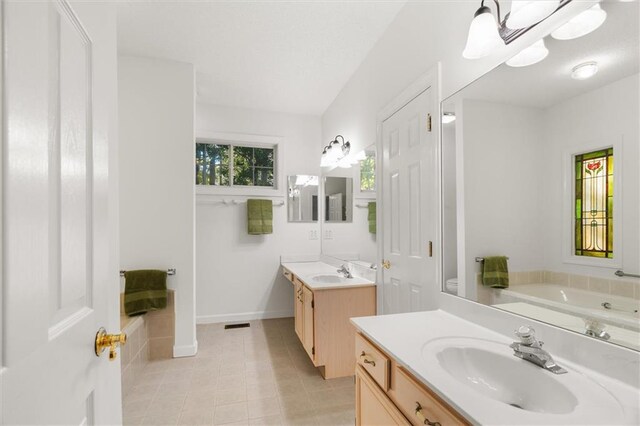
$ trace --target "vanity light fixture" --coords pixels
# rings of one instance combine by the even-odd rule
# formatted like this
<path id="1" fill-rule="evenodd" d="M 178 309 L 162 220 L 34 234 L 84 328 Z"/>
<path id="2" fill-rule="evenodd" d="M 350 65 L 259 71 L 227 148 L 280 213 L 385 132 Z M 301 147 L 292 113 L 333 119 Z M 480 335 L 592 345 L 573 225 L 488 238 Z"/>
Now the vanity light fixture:
<path id="1" fill-rule="evenodd" d="M 595 75 L 598 71 L 598 64 L 594 60 L 589 62 L 583 63 L 576 66 L 572 69 L 571 78 L 578 80 L 585 80 Z"/>
<path id="2" fill-rule="evenodd" d="M 500 6 L 498 1 L 494 0 L 497 9 L 498 21 L 494 17 L 490 8 L 484 5 L 484 0 L 482 0 L 480 8 L 475 12 L 474 17 L 470 25 L 466 46 L 463 52 L 463 57 L 467 59 L 478 59 L 487 56 L 495 49 L 504 46 L 504 42 L 500 36 L 498 23 L 500 20 Z"/>
<path id="3" fill-rule="evenodd" d="M 550 34 L 554 39 L 561 40 L 568 40 L 578 38 L 590 33 L 597 29 L 603 24 L 607 17 L 606 11 L 601 8 L 600 4 L 596 4 L 592 7 L 584 11 L 571 19 Z"/>
<path id="4" fill-rule="evenodd" d="M 560 0 L 535 0 L 531 1 L 513 0 L 511 6 L 511 10 L 507 19 L 506 26 L 512 29 L 518 29 L 532 26 L 540 22 L 545 19 L 557 10 L 560 5 Z"/>
<path id="5" fill-rule="evenodd" d="M 527 66 L 532 65 L 541 61 L 547 57 L 549 53 L 549 51 L 546 47 L 542 38 L 532 45 L 525 49 L 524 49 L 510 59 L 506 61 L 506 65 L 513 67 L 523 67 Z"/>
<path id="6" fill-rule="evenodd" d="M 511 1 L 511 10 L 503 20 L 501 16 L 499 0 L 493 0 L 496 6 L 497 16 L 493 16 L 491 9 L 484 5 L 486 1 L 482 0 L 480 8 L 476 11 L 470 26 L 466 45 L 462 56 L 467 59 L 477 59 L 487 56 L 500 47 L 511 43 L 569 3 L 574 0 L 537 0 L 531 1 L 515 0 Z"/>
<path id="7" fill-rule="evenodd" d="M 321 167 L 327 167 L 336 166 L 340 160 L 348 156 L 350 151 L 350 141 L 345 141 L 343 136 L 337 135 L 332 141 L 327 144 L 323 149 L 321 160 Z"/>
<path id="8" fill-rule="evenodd" d="M 456 115 L 453 113 L 449 112 L 445 112 L 443 113 L 442 122 L 444 124 L 448 124 L 454 122 L 456 119 Z"/>

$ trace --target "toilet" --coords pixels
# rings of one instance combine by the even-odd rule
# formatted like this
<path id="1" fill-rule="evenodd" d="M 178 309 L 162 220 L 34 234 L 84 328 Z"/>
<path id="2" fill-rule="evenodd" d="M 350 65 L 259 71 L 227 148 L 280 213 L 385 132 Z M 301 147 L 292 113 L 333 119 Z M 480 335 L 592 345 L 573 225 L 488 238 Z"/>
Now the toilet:
<path id="1" fill-rule="evenodd" d="M 451 278 L 446 280 L 445 285 L 445 289 L 448 293 L 457 295 L 458 293 L 458 279 L 457 277 L 455 278 Z"/>

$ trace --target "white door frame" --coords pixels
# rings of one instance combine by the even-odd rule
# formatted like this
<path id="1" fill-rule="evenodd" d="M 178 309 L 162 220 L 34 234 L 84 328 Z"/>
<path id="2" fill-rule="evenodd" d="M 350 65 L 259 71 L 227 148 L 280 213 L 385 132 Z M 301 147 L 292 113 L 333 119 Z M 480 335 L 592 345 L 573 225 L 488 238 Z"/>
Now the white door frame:
<path id="1" fill-rule="evenodd" d="M 439 61 L 436 65 L 423 74 L 400 93 L 395 98 L 379 111 L 376 117 L 376 180 L 377 184 L 376 203 L 380 207 L 383 201 L 383 185 L 381 184 L 383 177 L 382 155 L 383 151 L 383 123 L 398 111 L 430 87 L 434 92 L 432 110 L 432 132 L 436 142 L 436 155 L 438 168 L 435 172 L 437 179 L 437 186 L 438 204 L 441 203 L 442 193 L 440 171 L 441 167 L 440 124 L 440 103 L 441 99 L 440 84 L 441 65 Z M 383 296 L 383 269 L 381 265 L 384 257 L 384 245 L 382 229 L 384 223 L 383 219 L 384 209 L 377 208 L 376 226 L 379 231 L 377 235 L 377 271 L 376 275 L 377 289 L 377 315 L 384 314 L 383 309 L 384 303 Z M 436 210 L 437 218 L 437 231 L 435 235 L 436 240 L 433 245 L 436 256 L 441 257 L 441 211 L 440 204 Z M 442 270 L 441 261 L 436 258 L 436 280 L 440 284 Z"/>

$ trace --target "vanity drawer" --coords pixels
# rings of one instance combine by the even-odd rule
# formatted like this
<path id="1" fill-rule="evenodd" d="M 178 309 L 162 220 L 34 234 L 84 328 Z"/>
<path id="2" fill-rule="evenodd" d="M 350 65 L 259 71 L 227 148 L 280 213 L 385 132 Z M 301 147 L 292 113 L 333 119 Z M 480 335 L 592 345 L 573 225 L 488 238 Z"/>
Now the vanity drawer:
<path id="1" fill-rule="evenodd" d="M 388 357 L 380 351 L 363 336 L 360 334 L 356 334 L 356 340 L 355 344 L 357 364 L 364 368 L 382 389 L 385 393 L 389 388 L 389 368 L 390 362 Z"/>
<path id="2" fill-rule="evenodd" d="M 395 366 L 393 371 L 394 385 L 394 398 L 398 407 L 412 424 L 416 426 L 420 425 L 431 424 L 438 422 L 443 426 L 452 425 L 469 424 L 454 413 L 455 412 L 439 400 L 439 398 L 419 384 L 401 367 Z"/>
<path id="3" fill-rule="evenodd" d="M 294 276 L 291 271 L 283 267 L 282 270 L 283 270 L 283 274 L 285 277 L 287 279 L 292 282 L 294 281 Z"/>

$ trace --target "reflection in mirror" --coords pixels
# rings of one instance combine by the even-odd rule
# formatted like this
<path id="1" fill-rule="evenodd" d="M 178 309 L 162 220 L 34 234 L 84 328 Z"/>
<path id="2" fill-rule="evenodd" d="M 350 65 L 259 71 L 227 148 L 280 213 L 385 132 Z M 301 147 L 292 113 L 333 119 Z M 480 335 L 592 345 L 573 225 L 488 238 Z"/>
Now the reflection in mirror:
<path id="1" fill-rule="evenodd" d="M 340 188 L 347 186 L 347 194 L 351 197 L 347 204 L 350 208 L 349 212 L 345 211 L 349 220 L 340 222 L 331 220 L 331 212 L 326 209 L 329 204 L 327 198 L 331 192 L 340 192 L 341 189 L 334 190 L 331 183 L 325 183 L 325 210 L 324 217 L 329 219 L 322 222 L 322 253 L 341 260 L 359 264 L 366 268 L 375 267 L 377 254 L 376 235 L 376 161 L 375 146 L 371 145 L 353 156 L 355 160 L 350 168 L 335 168 L 324 172 L 323 180 L 339 182 Z"/>
<path id="2" fill-rule="evenodd" d="M 324 196 L 325 222 L 352 222 L 353 204 L 353 179 L 342 177 L 324 177 Z"/>
<path id="3" fill-rule="evenodd" d="M 607 19 L 601 27 L 586 36 L 572 40 L 544 39 L 550 54 L 541 62 L 525 67 L 501 65 L 442 103 L 443 261 L 443 291 L 640 351 L 640 280 L 630 276 L 616 276 L 617 269 L 633 275 L 640 273 L 639 126 L 639 3 L 600 3 L 607 13 Z M 586 79 L 572 71 L 579 63 L 598 62 L 596 74 Z"/>
<path id="4" fill-rule="evenodd" d="M 288 201 L 287 206 L 289 222 L 318 222 L 318 185 L 319 181 L 318 176 L 305 175 L 288 176 Z"/>

